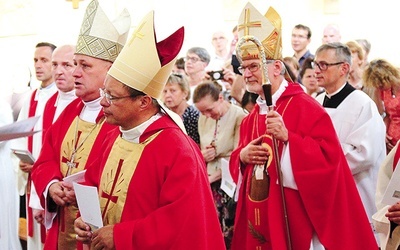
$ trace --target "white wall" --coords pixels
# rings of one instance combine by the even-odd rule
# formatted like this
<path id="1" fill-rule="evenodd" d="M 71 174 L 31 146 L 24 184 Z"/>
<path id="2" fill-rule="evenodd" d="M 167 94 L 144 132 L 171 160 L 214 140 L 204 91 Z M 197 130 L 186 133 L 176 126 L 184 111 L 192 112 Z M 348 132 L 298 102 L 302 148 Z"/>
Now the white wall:
<path id="1" fill-rule="evenodd" d="M 400 58 L 395 34 L 400 17 L 397 13 L 400 4 L 396 1 L 390 0 L 383 0 L 371 2 L 367 6 L 363 0 L 252 0 L 253 5 L 261 12 L 265 13 L 269 6 L 273 6 L 281 15 L 283 22 L 283 56 L 289 56 L 293 54 L 290 43 L 291 31 L 294 25 L 301 23 L 310 27 L 313 33 L 310 48 L 312 52 L 320 45 L 323 27 L 329 23 L 336 23 L 341 27 L 343 43 L 353 39 L 366 38 L 373 44 L 369 60 L 380 57 L 388 60 L 400 67 Z M 72 3 L 64 0 L 0 0 L 0 51 L 3 56 L 0 61 L 1 77 L 0 85 L 2 90 L 0 95 L 7 95 L 13 91 L 17 91 L 28 82 L 30 76 L 27 68 L 31 68 L 33 84 L 37 86 L 33 68 L 33 54 L 35 44 L 42 41 L 52 42 L 57 45 L 68 44 L 75 44 L 85 9 L 90 0 L 84 0 L 79 3 L 79 9 L 72 9 Z M 181 53 L 182 57 L 188 48 L 195 46 L 200 46 L 212 51 L 210 38 L 213 31 L 223 29 L 231 38 L 231 32 L 243 7 L 248 2 L 243 0 L 113 0 L 99 0 L 103 8 L 110 17 L 116 16 L 125 6 L 132 15 L 132 31 L 142 18 L 150 10 L 155 9 L 155 26 L 158 39 L 162 39 L 183 25 L 186 31 L 185 40 Z M 337 14 L 327 14 L 332 8 L 325 10 L 325 6 L 333 6 L 337 9 Z"/>

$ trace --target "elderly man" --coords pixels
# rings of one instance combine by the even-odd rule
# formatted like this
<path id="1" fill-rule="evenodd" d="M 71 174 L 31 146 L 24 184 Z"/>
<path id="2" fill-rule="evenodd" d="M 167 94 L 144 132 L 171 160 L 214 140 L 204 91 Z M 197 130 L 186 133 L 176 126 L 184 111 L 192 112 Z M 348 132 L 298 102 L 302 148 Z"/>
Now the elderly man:
<path id="1" fill-rule="evenodd" d="M 323 31 L 322 44 L 332 43 L 333 42 L 340 42 L 341 40 L 341 34 L 339 26 L 336 24 L 329 24 L 327 25 L 326 25 Z"/>
<path id="2" fill-rule="evenodd" d="M 66 107 L 55 123 L 48 129 L 40 156 L 34 165 L 32 177 L 41 204 L 45 209 L 45 224 L 48 229 L 48 237 L 45 243 L 45 249 L 76 249 L 76 236 L 74 232 L 73 223 L 77 215 L 78 209 L 73 199 L 68 195 L 68 191 L 73 188 L 71 184 L 63 182 L 64 177 L 81 171 L 101 154 L 102 149 L 100 145 L 108 131 L 114 127 L 104 122 L 105 118 L 100 105 L 101 97 L 98 89 L 103 86 L 106 74 L 122 48 L 126 40 L 130 25 L 130 15 L 125 9 L 114 23 L 110 21 L 99 5 L 98 0 L 94 0 L 88 5 L 79 36 L 74 61 L 76 67 L 73 73 L 75 80 L 75 93 L 78 98 Z"/>
<path id="3" fill-rule="evenodd" d="M 203 158 L 196 144 L 179 127 L 183 127 L 181 117 L 164 107 L 160 107 L 160 96 L 183 42 L 183 27 L 163 41 L 156 43 L 154 29 L 153 11 L 143 19 L 140 29 L 141 39 L 133 35 L 109 71 L 104 87 L 101 91 L 104 97 L 101 102 L 108 122 L 121 126 L 111 132 L 103 146 L 103 153 L 98 165 L 89 166 L 85 176 L 86 184 L 98 187 L 104 226 L 92 233 L 90 226 L 79 217 L 74 224 L 79 239 L 97 249 L 225 249 L 205 170 Z M 143 64 L 143 58 L 147 59 L 148 64 Z"/>
<path id="4" fill-rule="evenodd" d="M 281 60 L 281 20 L 278 13 L 271 7 L 264 16 L 249 3 L 244 9 L 239 19 L 239 31 L 238 56 L 241 61 L 241 69 L 248 90 L 259 95 L 256 105 L 251 113 L 242 121 L 238 148 L 231 154 L 230 169 L 234 179 L 239 182 L 238 199 L 232 249 L 378 249 L 374 237 L 329 115 L 314 99 L 305 93 L 299 85 L 285 79 L 285 69 Z M 261 64 L 262 55 L 251 40 L 252 36 L 261 42 L 265 53 L 265 64 Z M 263 87 L 267 90 L 270 86 L 271 93 L 264 93 Z M 267 82 L 262 87 L 264 77 Z"/>

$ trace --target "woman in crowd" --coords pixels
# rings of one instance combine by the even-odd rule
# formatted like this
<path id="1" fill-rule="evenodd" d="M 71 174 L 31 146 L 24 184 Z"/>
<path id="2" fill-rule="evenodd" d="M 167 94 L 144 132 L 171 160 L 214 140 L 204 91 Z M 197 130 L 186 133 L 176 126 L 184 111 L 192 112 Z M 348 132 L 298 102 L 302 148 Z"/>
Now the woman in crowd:
<path id="1" fill-rule="evenodd" d="M 206 82 L 197 86 L 194 92 L 193 99 L 195 105 L 201 113 L 198 124 L 200 139 L 200 145 L 203 156 L 207 166 L 207 171 L 219 218 L 224 235 L 226 247 L 230 250 L 230 244 L 233 233 L 234 215 L 236 205 L 233 199 L 227 195 L 224 191 L 220 189 L 221 183 L 221 162 L 225 160 L 229 161 L 231 153 L 238 143 L 240 123 L 246 114 L 244 110 L 238 106 L 231 104 L 223 98 L 220 87 L 216 83 L 210 82 Z"/>
<path id="2" fill-rule="evenodd" d="M 193 106 L 187 103 L 190 97 L 190 89 L 185 75 L 177 74 L 171 74 L 168 79 L 163 91 L 162 95 L 162 99 L 165 105 L 170 109 L 182 117 L 185 128 L 189 136 L 198 144 L 200 143 L 198 128 L 199 111 Z"/>
<path id="3" fill-rule="evenodd" d="M 363 83 L 366 88 L 374 88 L 376 97 L 375 99 L 380 100 L 377 102 L 378 108 L 383 102 L 384 118 L 386 126 L 386 138 L 387 154 L 391 150 L 400 138 L 400 73 L 398 69 L 387 61 L 383 59 L 375 59 L 369 63 L 363 74 Z"/>
<path id="4" fill-rule="evenodd" d="M 312 65 L 313 59 L 315 58 L 311 57 L 310 57 L 305 59 L 301 68 L 299 72 L 299 76 L 301 79 L 302 84 L 304 85 L 306 89 L 306 93 L 315 98 L 315 97 L 324 92 L 324 89 L 318 85 L 315 74 L 315 70 Z"/>

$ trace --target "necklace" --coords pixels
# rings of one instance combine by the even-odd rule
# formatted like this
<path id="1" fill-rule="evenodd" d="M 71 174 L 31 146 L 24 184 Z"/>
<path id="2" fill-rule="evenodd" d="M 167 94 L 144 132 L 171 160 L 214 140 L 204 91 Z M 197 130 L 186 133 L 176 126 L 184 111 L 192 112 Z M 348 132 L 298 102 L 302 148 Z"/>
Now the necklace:
<path id="1" fill-rule="evenodd" d="M 216 121 L 215 128 L 212 141 L 211 141 L 210 145 L 215 148 L 216 146 L 216 141 L 217 137 L 216 139 L 218 128 L 218 123 L 219 119 L 217 120 Z"/>
<path id="2" fill-rule="evenodd" d="M 69 176 L 71 173 L 73 168 L 77 168 L 77 162 L 74 161 L 76 156 L 77 151 L 80 149 L 91 134 L 91 133 L 97 128 L 98 124 L 97 122 L 82 141 L 81 141 L 79 145 L 78 144 L 82 131 L 78 131 L 78 127 L 80 118 L 78 116 L 75 129 L 74 141 L 73 142 L 74 148 L 71 153 L 70 159 L 66 162 L 68 168 L 66 176 Z"/>

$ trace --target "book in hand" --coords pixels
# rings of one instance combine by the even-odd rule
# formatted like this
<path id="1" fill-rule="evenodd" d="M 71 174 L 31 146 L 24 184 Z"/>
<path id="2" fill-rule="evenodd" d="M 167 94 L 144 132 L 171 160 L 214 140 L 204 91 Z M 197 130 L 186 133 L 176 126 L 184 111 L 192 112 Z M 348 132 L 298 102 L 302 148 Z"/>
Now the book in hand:
<path id="1" fill-rule="evenodd" d="M 23 162 L 33 165 L 35 161 L 34 157 L 32 155 L 28 150 L 16 149 L 11 149 L 14 154 Z"/>
<path id="2" fill-rule="evenodd" d="M 400 161 L 399 161 L 396 166 L 394 171 L 388 184 L 386 190 L 382 199 L 382 203 L 390 206 L 395 204 L 400 201 L 400 184 L 399 180 L 400 176 Z"/>

